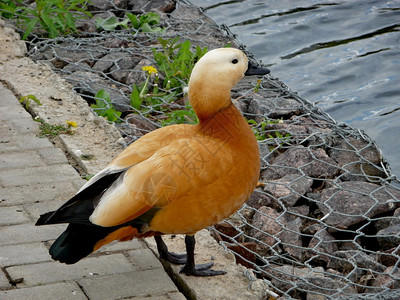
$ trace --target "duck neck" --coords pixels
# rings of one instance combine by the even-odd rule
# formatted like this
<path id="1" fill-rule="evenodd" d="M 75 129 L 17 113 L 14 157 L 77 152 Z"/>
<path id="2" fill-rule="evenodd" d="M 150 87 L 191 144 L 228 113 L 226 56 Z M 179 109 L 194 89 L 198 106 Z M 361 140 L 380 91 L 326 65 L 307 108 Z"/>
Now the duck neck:
<path id="1" fill-rule="evenodd" d="M 190 102 L 200 122 L 201 122 L 213 116 L 219 111 L 228 107 L 231 103 L 231 99 L 230 90 L 223 86 L 219 86 L 215 84 L 207 85 L 198 81 L 196 82 L 191 82 L 189 89 L 189 96 Z"/>
<path id="2" fill-rule="evenodd" d="M 255 145 L 258 150 L 257 142 L 251 129 L 248 124 L 234 104 L 231 101 L 228 107 L 222 109 L 205 119 L 200 119 L 198 127 L 201 132 L 206 135 L 212 136 L 216 138 L 228 141 L 228 140 L 235 141 L 239 141 L 247 145 L 250 143 Z"/>

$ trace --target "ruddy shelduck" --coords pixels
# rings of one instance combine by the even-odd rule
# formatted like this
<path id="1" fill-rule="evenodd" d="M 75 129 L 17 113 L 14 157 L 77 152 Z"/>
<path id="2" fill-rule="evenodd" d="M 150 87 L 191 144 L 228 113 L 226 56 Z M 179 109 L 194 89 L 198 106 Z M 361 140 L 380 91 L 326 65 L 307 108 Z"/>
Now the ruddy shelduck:
<path id="1" fill-rule="evenodd" d="M 224 219 L 240 208 L 254 190 L 259 177 L 260 161 L 258 145 L 251 128 L 231 100 L 230 92 L 234 85 L 245 75 L 262 75 L 270 73 L 268 69 L 252 65 L 241 50 L 230 48 L 220 48 L 208 52 L 198 62 L 192 70 L 188 89 L 189 99 L 199 121 L 196 125 L 181 124 L 164 127 L 147 134 L 130 145 L 103 170 L 97 174 L 80 189 L 76 195 L 57 210 L 41 215 L 36 225 L 69 223 L 68 227 L 52 245 L 49 251 L 53 259 L 68 264 L 75 263 L 101 247 L 115 240 L 125 241 L 134 238 L 155 237 L 160 257 L 173 263 L 185 264 L 181 271 L 188 275 L 205 276 L 221 275 L 226 272 L 211 269 L 212 263 L 195 266 L 194 260 L 195 233 Z M 166 234 L 185 234 L 186 254 L 178 254 L 169 252 L 161 236 Z"/>

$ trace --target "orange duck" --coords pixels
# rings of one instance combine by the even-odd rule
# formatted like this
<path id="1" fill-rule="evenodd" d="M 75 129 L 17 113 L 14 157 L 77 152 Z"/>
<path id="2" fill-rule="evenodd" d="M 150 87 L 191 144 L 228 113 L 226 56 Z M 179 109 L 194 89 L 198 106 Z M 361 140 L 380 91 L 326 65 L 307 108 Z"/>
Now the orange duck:
<path id="1" fill-rule="evenodd" d="M 226 272 L 211 270 L 212 264 L 195 265 L 194 258 L 195 233 L 224 219 L 240 208 L 254 190 L 259 176 L 260 160 L 257 142 L 251 129 L 231 100 L 230 92 L 233 86 L 245 75 L 265 75 L 269 70 L 251 65 L 243 52 L 232 48 L 222 48 L 210 51 L 203 56 L 195 66 L 190 77 L 188 90 L 190 102 L 200 122 L 196 125 L 181 124 L 163 127 L 145 135 L 129 146 L 103 170 L 97 174 L 80 189 L 76 195 L 57 210 L 41 215 L 35 225 L 69 223 L 68 227 L 53 244 L 49 251 L 53 259 L 68 264 L 75 263 L 101 247 L 115 240 L 125 241 L 134 238 L 155 237 L 160 257 L 173 263 L 184 264 L 181 272 L 188 275 L 209 276 L 224 274 Z M 169 252 L 161 237 L 165 234 L 185 234 L 186 254 L 178 254 Z"/>

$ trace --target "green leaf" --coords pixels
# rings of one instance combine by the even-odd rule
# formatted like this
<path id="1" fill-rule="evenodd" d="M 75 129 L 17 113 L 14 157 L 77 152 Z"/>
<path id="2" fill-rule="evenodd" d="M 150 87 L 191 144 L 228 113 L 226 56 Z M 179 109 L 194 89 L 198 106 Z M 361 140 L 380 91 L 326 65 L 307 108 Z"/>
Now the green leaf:
<path id="1" fill-rule="evenodd" d="M 33 30 L 35 27 L 37 23 L 37 19 L 32 19 L 27 25 L 26 29 L 23 36 L 22 35 L 22 40 L 25 40 Z"/>
<path id="2" fill-rule="evenodd" d="M 139 91 L 136 85 L 134 85 L 133 88 L 130 98 L 130 103 L 132 107 L 138 110 L 140 109 L 142 103 L 142 99 L 141 99 Z"/>
<path id="3" fill-rule="evenodd" d="M 132 26 L 136 29 L 138 29 L 140 25 L 140 23 L 136 16 L 131 13 L 127 13 L 126 15 L 131 22 Z"/>
<path id="4" fill-rule="evenodd" d="M 160 18 L 158 14 L 151 12 L 150 12 L 146 14 L 141 16 L 140 19 L 140 24 L 148 23 L 150 25 L 154 25 L 159 24 L 160 20 Z"/>
<path id="5" fill-rule="evenodd" d="M 108 107 L 107 103 L 111 103 L 111 101 L 109 93 L 103 89 L 102 89 L 98 91 L 95 96 L 96 103 L 96 107 L 99 108 L 106 108 Z"/>
<path id="6" fill-rule="evenodd" d="M 106 19 L 105 19 L 98 17 L 95 19 L 95 23 L 96 27 L 101 28 L 107 31 L 112 31 L 116 29 L 116 27 L 120 26 L 126 28 L 128 28 L 128 25 L 129 19 L 127 19 L 120 21 L 114 16 L 111 17 Z"/>

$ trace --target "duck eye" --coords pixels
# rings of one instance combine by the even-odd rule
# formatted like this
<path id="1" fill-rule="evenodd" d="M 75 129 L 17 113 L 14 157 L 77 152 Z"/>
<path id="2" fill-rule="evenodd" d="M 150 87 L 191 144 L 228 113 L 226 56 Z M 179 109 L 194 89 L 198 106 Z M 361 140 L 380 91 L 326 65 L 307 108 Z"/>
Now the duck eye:
<path id="1" fill-rule="evenodd" d="M 233 64 L 237 64 L 238 63 L 238 59 L 233 59 L 232 62 Z"/>

